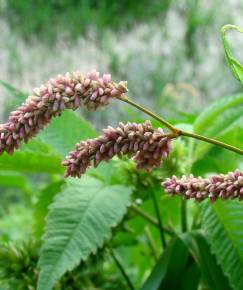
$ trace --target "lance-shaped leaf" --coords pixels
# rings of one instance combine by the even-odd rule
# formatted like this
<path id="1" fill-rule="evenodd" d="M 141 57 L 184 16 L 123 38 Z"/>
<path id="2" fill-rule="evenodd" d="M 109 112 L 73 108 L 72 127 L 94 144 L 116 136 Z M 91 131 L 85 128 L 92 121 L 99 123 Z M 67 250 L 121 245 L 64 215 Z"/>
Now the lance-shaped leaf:
<path id="1" fill-rule="evenodd" d="M 89 176 L 85 176 L 81 179 L 68 179 L 67 184 L 51 206 L 47 219 L 47 223 L 45 231 L 44 242 L 41 252 L 39 262 L 40 273 L 37 290 L 50 290 L 65 272 L 72 269 L 80 263 L 80 261 L 86 260 L 91 253 L 96 253 L 97 249 L 103 246 L 105 241 L 111 237 L 111 231 L 123 218 L 130 203 L 131 188 L 118 185 L 113 185 L 109 186 L 100 181 L 95 178 Z"/>
<path id="2" fill-rule="evenodd" d="M 204 203 L 201 210 L 202 224 L 206 231 L 207 236 L 212 252 L 215 254 L 217 261 L 223 270 L 224 274 L 228 277 L 232 289 L 237 290 L 243 289 L 243 232 L 242 228 L 243 224 L 243 203 L 239 201 L 229 201 L 225 202 L 221 201 L 217 201 L 214 205 L 208 203 Z"/>

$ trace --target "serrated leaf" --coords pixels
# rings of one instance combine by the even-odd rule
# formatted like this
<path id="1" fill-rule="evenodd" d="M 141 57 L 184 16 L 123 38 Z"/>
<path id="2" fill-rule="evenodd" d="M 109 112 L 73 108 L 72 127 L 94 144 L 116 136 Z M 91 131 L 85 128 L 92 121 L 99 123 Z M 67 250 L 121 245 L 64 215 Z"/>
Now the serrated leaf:
<path id="1" fill-rule="evenodd" d="M 90 123 L 82 118 L 72 111 L 64 111 L 60 117 L 54 118 L 50 124 L 43 131 L 38 134 L 38 138 L 43 142 L 47 144 L 61 156 L 65 156 L 69 151 L 74 150 L 76 143 L 82 140 L 89 138 L 95 137 L 97 134 L 95 130 Z"/>
<path id="2" fill-rule="evenodd" d="M 223 273 L 222 270 L 216 261 L 216 257 L 211 252 L 208 244 L 205 238 L 201 233 L 197 231 L 186 233 L 180 236 L 185 243 L 189 251 L 192 255 L 198 266 L 200 270 L 203 281 L 206 289 L 211 290 L 230 290 L 229 283 L 227 279 Z"/>
<path id="3" fill-rule="evenodd" d="M 118 185 L 108 186 L 93 177 L 85 176 L 80 179 L 68 179 L 67 184 L 61 193 L 57 195 L 55 200 L 50 209 L 47 219 L 47 225 L 45 231 L 44 242 L 39 261 L 40 273 L 37 290 L 51 290 L 57 281 L 67 270 L 71 270 L 82 260 L 86 260 L 91 253 L 96 253 L 97 249 L 103 245 L 105 241 L 111 237 L 111 229 L 121 221 L 130 203 L 131 188 Z"/>
<path id="4" fill-rule="evenodd" d="M 243 143 L 243 138 L 242 134 L 240 134 L 243 127 L 243 94 L 231 96 L 229 97 L 225 97 L 215 102 L 203 111 L 198 117 L 195 122 L 194 127 L 194 132 L 223 141 L 227 140 L 229 135 L 234 136 L 231 140 L 230 144 L 236 146 Z M 203 142 L 197 144 L 195 150 L 195 154 L 197 158 L 201 158 L 213 145 Z"/>
<path id="5" fill-rule="evenodd" d="M 219 99 L 214 102 L 204 110 L 199 115 L 196 119 L 194 125 L 194 132 L 200 134 L 202 134 L 206 132 L 210 126 L 214 121 L 214 119 L 228 109 L 236 107 L 243 105 L 243 94 L 236 94 L 238 95 L 227 96 Z"/>
<path id="6" fill-rule="evenodd" d="M 243 289 L 243 232 L 242 228 L 243 224 L 243 203 L 239 201 L 232 201 L 228 200 L 228 202 L 218 201 L 213 205 L 207 202 L 202 205 L 201 210 L 202 223 L 203 227 L 206 231 L 207 237 L 213 254 L 215 254 L 218 264 L 222 267 L 223 271 L 228 278 L 231 286 L 235 290 L 239 290 Z"/>
<path id="7" fill-rule="evenodd" d="M 238 60 L 233 57 L 232 51 L 229 43 L 226 38 L 226 32 L 230 30 L 235 30 L 241 33 L 243 33 L 243 29 L 235 25 L 231 25 L 230 24 L 223 26 L 221 29 L 221 36 L 224 48 L 226 59 L 229 66 L 235 78 L 241 82 L 243 85 L 243 66 Z"/>

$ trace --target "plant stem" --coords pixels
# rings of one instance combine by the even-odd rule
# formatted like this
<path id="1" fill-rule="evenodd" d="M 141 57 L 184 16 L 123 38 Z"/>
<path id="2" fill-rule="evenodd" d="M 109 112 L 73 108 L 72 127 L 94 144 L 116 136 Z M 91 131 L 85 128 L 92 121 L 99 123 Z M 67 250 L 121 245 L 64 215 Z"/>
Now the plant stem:
<path id="1" fill-rule="evenodd" d="M 158 259 L 158 256 L 156 246 L 156 244 L 154 240 L 150 230 L 148 226 L 146 226 L 145 229 L 145 233 L 148 240 L 149 245 L 151 249 L 151 251 L 154 257 L 155 261 L 159 260 Z"/>
<path id="2" fill-rule="evenodd" d="M 222 147 L 235 152 L 240 154 L 243 155 L 243 150 L 241 150 L 241 149 L 231 145 L 225 143 L 211 138 L 200 135 L 197 134 L 184 131 L 182 131 L 181 130 L 180 135 L 189 137 L 200 140 Z"/>
<path id="3" fill-rule="evenodd" d="M 186 201 L 182 199 L 181 202 L 181 228 L 182 232 L 187 232 L 187 205 Z"/>
<path id="4" fill-rule="evenodd" d="M 115 263 L 119 269 L 122 275 L 126 281 L 130 289 L 131 290 L 135 290 L 135 288 L 132 283 L 126 272 L 124 268 L 117 257 L 116 256 L 112 248 L 109 248 L 109 250 L 110 254 L 113 259 Z"/>
<path id="5" fill-rule="evenodd" d="M 154 217 L 150 215 L 134 204 L 132 204 L 131 207 L 132 210 L 149 222 L 153 225 L 157 227 L 159 227 L 159 223 L 158 222 Z M 171 236 L 173 235 L 173 231 L 168 228 L 164 227 L 163 226 L 163 231 L 169 235 Z"/>
<path id="6" fill-rule="evenodd" d="M 120 97 L 119 98 L 119 99 L 135 107 L 141 111 L 149 115 L 158 121 L 163 124 L 172 131 L 175 132 L 177 132 L 178 129 L 176 128 L 171 124 L 156 114 L 145 108 L 136 103 L 131 100 L 125 95 L 124 95 Z"/>
<path id="7" fill-rule="evenodd" d="M 117 99 L 119 99 L 135 107 L 141 111 L 149 115 L 164 125 L 173 132 L 171 136 L 174 138 L 181 136 L 184 136 L 189 137 L 203 141 L 209 143 L 219 146 L 239 154 L 243 155 L 243 150 L 234 146 L 225 143 L 214 139 L 197 134 L 184 131 L 177 128 L 156 114 L 147 109 L 132 101 L 125 95 L 122 96 Z"/>
<path id="8" fill-rule="evenodd" d="M 151 193 L 154 207 L 155 211 L 158 221 L 160 233 L 161 240 L 162 246 L 165 250 L 166 244 L 166 242 L 163 228 L 162 221 L 159 210 L 157 199 L 153 188 L 151 188 Z"/>

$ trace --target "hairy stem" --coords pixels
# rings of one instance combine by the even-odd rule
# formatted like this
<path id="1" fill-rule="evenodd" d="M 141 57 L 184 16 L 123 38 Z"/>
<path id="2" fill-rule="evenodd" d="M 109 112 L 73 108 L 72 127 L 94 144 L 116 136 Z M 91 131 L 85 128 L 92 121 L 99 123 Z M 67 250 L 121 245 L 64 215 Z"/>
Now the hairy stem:
<path id="1" fill-rule="evenodd" d="M 181 130 L 177 128 L 156 114 L 147 109 L 132 101 L 125 95 L 121 96 L 117 98 L 133 106 L 143 112 L 149 115 L 158 121 L 169 129 L 173 132 L 171 136 L 174 138 L 181 136 L 191 137 L 192 138 L 196 139 L 219 146 L 239 154 L 243 155 L 243 150 L 234 146 L 225 143 L 214 139 L 197 134 Z"/>
<path id="2" fill-rule="evenodd" d="M 117 257 L 116 256 L 112 248 L 109 248 L 109 250 L 110 254 L 114 261 L 121 273 L 123 277 L 127 283 L 128 286 L 130 290 L 135 290 L 135 288 L 132 283 L 126 272 L 124 268 Z"/>

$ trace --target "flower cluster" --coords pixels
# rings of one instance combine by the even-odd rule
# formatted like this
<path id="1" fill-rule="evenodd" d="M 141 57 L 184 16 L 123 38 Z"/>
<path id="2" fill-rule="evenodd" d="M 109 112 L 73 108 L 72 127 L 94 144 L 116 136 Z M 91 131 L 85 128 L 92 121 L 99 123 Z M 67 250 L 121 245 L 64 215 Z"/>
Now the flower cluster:
<path id="1" fill-rule="evenodd" d="M 66 175 L 67 176 L 79 177 L 85 172 L 88 167 L 92 166 L 96 167 L 101 161 L 109 161 L 112 157 L 116 155 L 120 156 L 126 154 L 130 157 L 134 156 L 134 159 L 137 165 L 137 168 L 148 170 L 161 165 L 162 157 L 166 158 L 170 150 L 170 138 L 165 136 L 162 128 L 154 129 L 149 121 L 145 121 L 143 124 L 129 123 L 126 124 L 120 123 L 117 128 L 109 127 L 103 130 L 104 134 L 94 139 L 90 139 L 76 144 L 76 150 L 69 153 L 64 162 L 63 160 L 63 165 L 67 166 Z"/>
<path id="2" fill-rule="evenodd" d="M 223 199 L 243 199 L 243 172 L 236 170 L 236 171 L 225 174 L 216 175 L 209 178 L 204 179 L 200 177 L 196 178 L 192 175 L 188 177 L 184 176 L 180 179 L 175 176 L 169 178 L 164 182 L 162 184 L 166 191 L 171 195 L 180 195 L 187 199 L 193 198 L 199 201 L 209 198 L 213 202 L 219 198 Z"/>
<path id="3" fill-rule="evenodd" d="M 98 72 L 94 71 L 83 76 L 79 72 L 71 73 L 67 73 L 64 75 L 60 75 L 55 79 L 50 79 L 47 84 L 35 89 L 32 96 L 28 97 L 25 103 L 12 112 L 7 123 L 0 125 L 0 153 L 7 152 L 10 154 L 19 147 L 22 140 L 26 142 L 40 131 L 44 126 L 48 124 L 53 117 L 60 115 L 63 110 L 67 108 L 74 110 L 83 105 L 89 110 L 96 110 L 97 108 L 108 104 L 111 98 L 120 96 L 127 91 L 126 82 L 122 82 L 116 83 L 111 80 L 111 75 L 107 74 L 100 76 Z"/>

